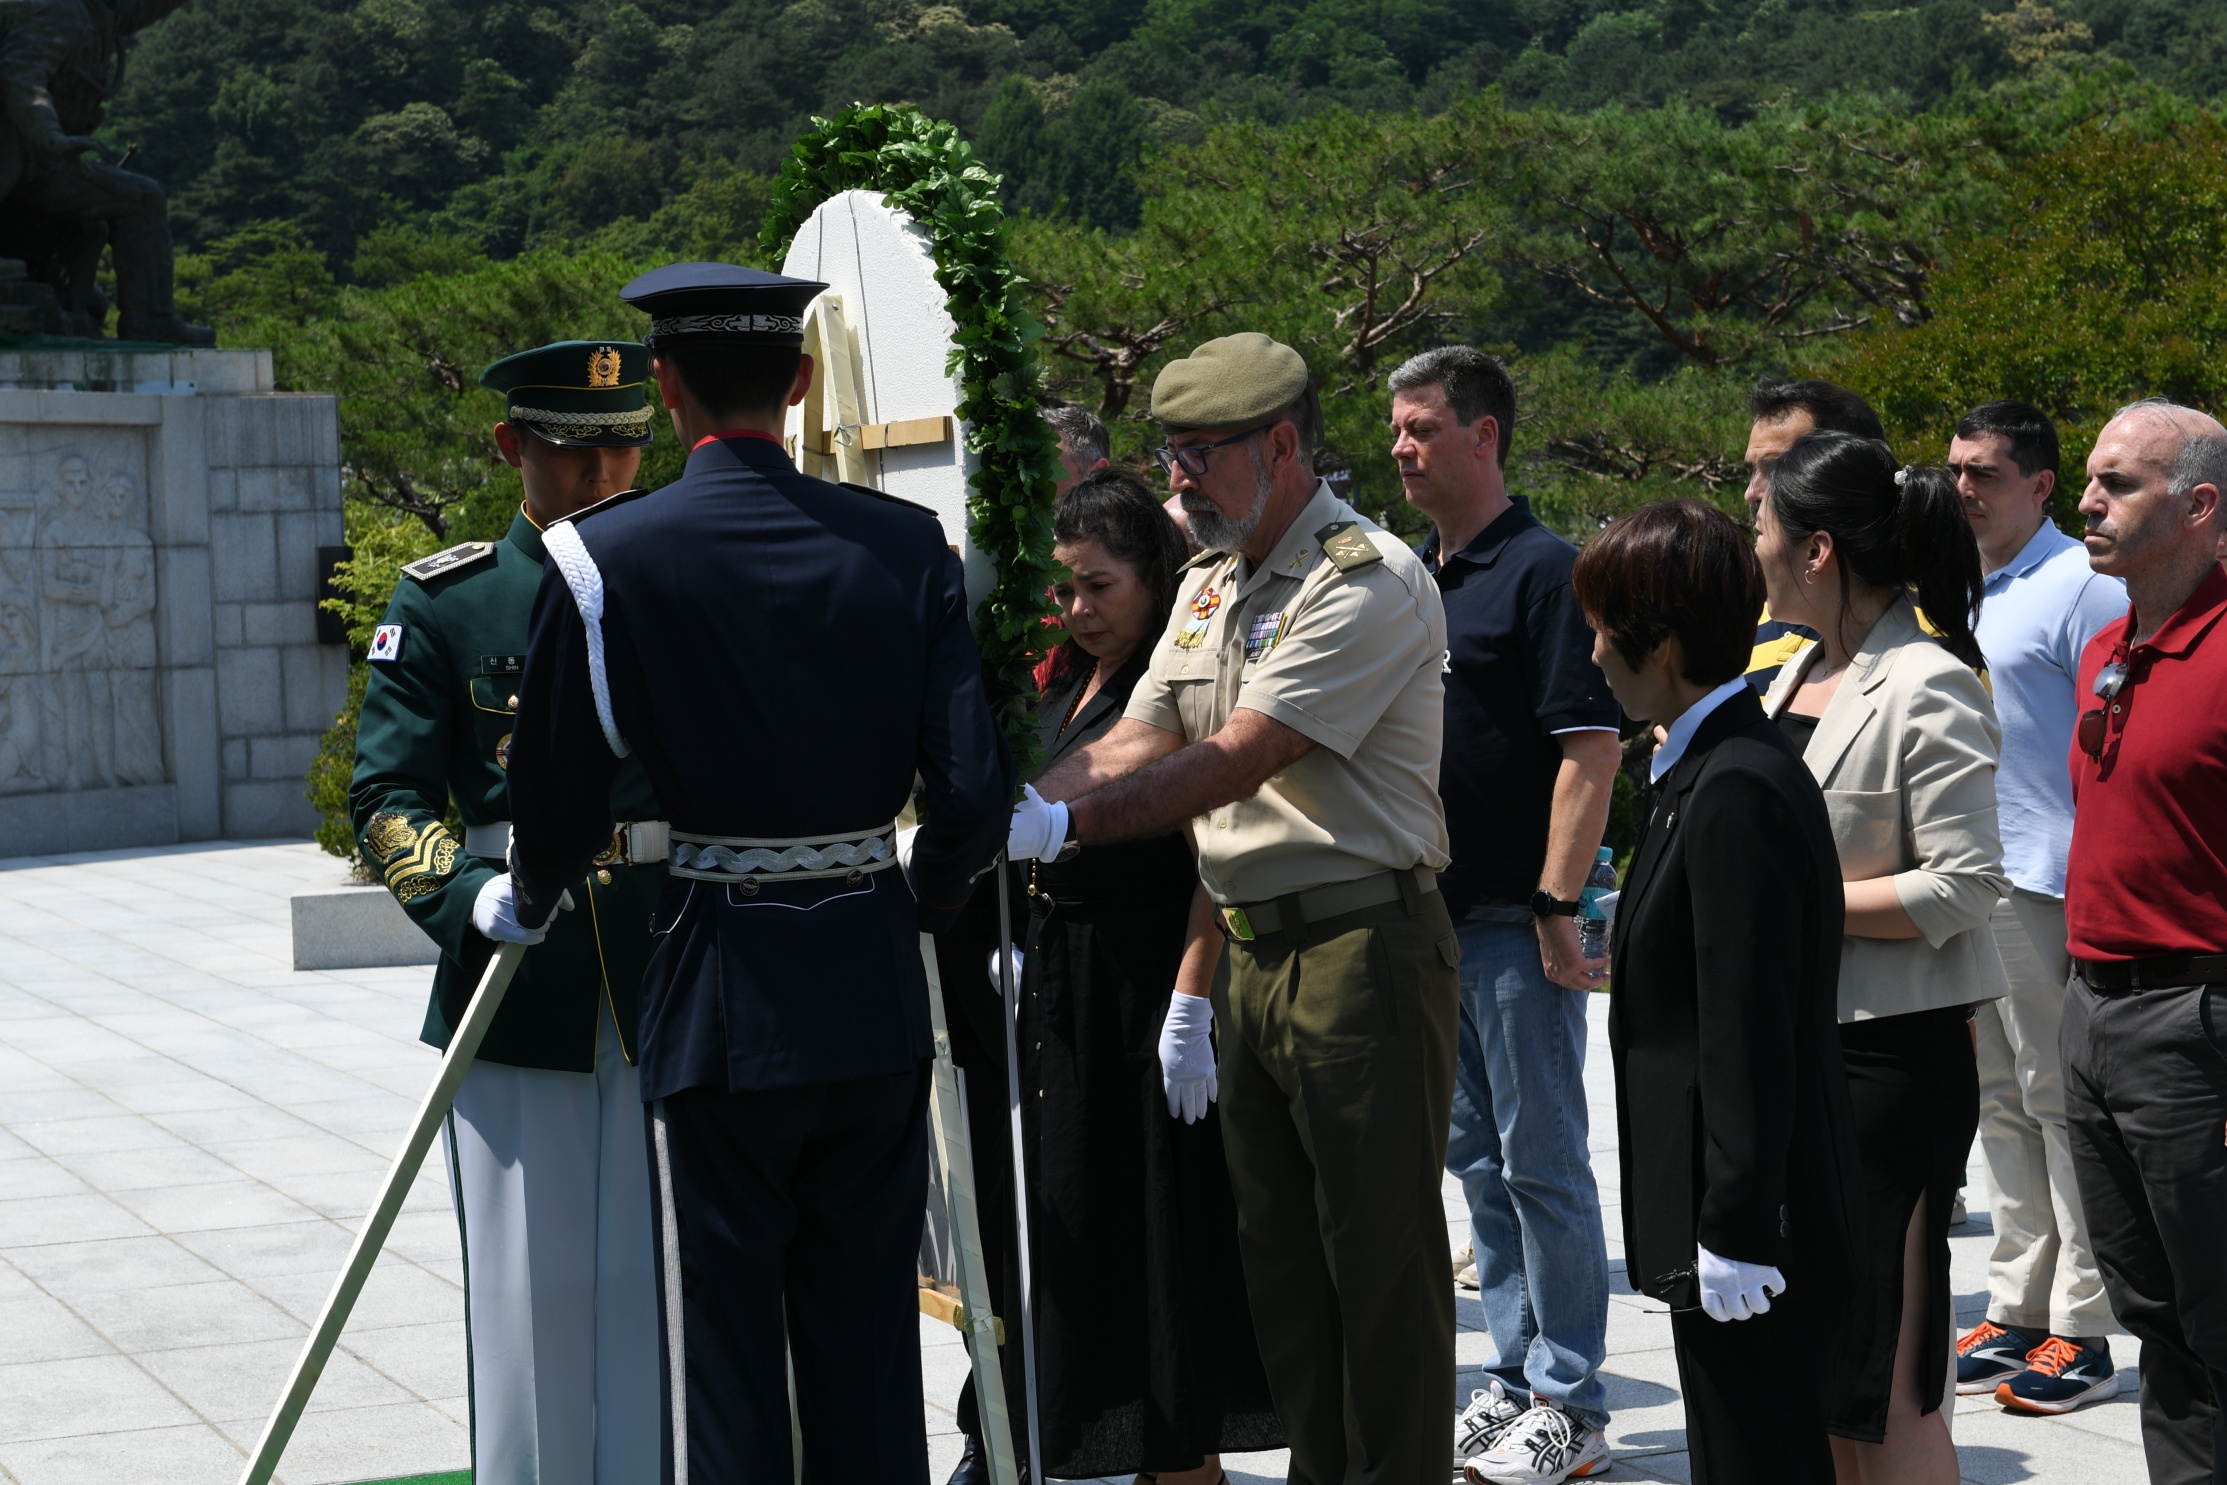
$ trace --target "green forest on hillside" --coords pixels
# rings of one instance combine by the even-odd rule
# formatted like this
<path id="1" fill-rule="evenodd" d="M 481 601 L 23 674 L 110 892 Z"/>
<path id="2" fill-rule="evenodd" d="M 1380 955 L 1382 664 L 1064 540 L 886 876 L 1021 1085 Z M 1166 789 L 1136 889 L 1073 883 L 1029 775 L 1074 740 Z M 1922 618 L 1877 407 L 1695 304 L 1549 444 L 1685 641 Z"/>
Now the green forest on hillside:
<path id="1" fill-rule="evenodd" d="M 180 244 L 181 306 L 237 345 L 272 345 L 284 384 L 340 394 L 358 626 L 374 623 L 399 563 L 449 541 L 500 533 L 517 493 L 488 436 L 502 404 L 473 381 L 487 361 L 554 337 L 639 334 L 614 290 L 640 268 L 679 257 L 763 262 L 759 231 L 781 163 L 812 120 L 858 102 L 905 102 L 956 124 L 1003 186 L 1009 249 L 1041 326 L 1042 392 L 1100 410 L 1131 462 L 1157 442 L 1144 395 L 1159 364 L 1212 334 L 1260 328 L 1301 348 L 1326 391 L 1325 471 L 1345 470 L 1363 510 L 1414 533 L 1386 453 L 1384 373 L 1413 350 L 1458 338 L 1508 357 L 1523 397 L 1511 479 L 1573 538 L 1642 500 L 1687 493 L 1737 506 L 1746 388 L 1766 375 L 1830 374 L 1874 398 L 1905 457 L 1939 456 L 1953 418 L 1978 400 L 2024 395 L 2063 420 L 2069 473 L 2113 407 L 2150 392 L 2227 405 L 2227 136 L 2214 113 L 2227 89 L 2227 7 L 2144 0 L 1938 0 L 1888 9 L 1853 0 L 854 0 L 195 0 L 136 40 L 104 133 L 169 188 Z M 669 438 L 652 449 L 645 484 L 678 472 Z"/>

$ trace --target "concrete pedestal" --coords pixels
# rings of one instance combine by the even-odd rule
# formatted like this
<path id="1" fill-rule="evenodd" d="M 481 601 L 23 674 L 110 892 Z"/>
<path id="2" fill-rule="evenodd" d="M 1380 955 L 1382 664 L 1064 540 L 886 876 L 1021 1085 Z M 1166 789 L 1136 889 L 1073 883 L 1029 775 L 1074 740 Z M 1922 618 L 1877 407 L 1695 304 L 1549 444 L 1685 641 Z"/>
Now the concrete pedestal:
<path id="1" fill-rule="evenodd" d="M 316 821 L 303 792 L 307 769 L 346 692 L 347 648 L 317 642 L 318 548 L 343 541 L 336 399 L 275 393 L 267 350 L 109 350 L 86 348 L 0 352 L 0 857 L 218 838 L 307 837 Z"/>
<path id="2" fill-rule="evenodd" d="M 383 886 L 350 884 L 298 892 L 290 898 L 293 966 L 295 970 L 333 970 L 435 964 L 439 950 Z"/>

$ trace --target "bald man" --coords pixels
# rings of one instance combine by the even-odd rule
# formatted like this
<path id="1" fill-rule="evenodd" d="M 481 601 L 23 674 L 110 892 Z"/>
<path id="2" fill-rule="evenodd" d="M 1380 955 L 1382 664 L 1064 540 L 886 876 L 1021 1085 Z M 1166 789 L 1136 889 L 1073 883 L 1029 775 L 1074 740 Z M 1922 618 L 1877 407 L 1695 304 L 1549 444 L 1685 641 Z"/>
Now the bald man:
<path id="1" fill-rule="evenodd" d="M 2207 1485 L 2227 1477 L 2227 1062 L 2227 725 L 2218 705 L 2227 692 L 2227 574 L 2218 563 L 2222 490 L 2227 488 L 2227 428 L 2205 413 L 2154 399 L 2121 410 L 2096 439 L 2081 506 L 2091 567 L 2126 583 L 2130 613 L 2096 633 L 2081 656 L 2076 694 L 2083 708 L 2069 757 L 2076 810 L 2067 871 L 2067 946 L 2072 962 L 2061 1035 L 2067 1123 L 2076 1180 L 2106 1292 L 2119 1322 L 2141 1341 L 2141 1423 L 2152 1485 Z"/>

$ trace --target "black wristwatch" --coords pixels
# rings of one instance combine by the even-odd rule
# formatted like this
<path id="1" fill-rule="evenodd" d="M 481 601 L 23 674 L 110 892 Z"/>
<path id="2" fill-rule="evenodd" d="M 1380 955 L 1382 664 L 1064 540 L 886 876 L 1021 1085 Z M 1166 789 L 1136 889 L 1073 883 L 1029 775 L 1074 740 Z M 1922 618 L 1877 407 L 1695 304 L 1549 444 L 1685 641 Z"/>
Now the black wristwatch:
<path id="1" fill-rule="evenodd" d="M 1071 808 L 1068 815 L 1067 834 L 1059 850 L 1051 860 L 1052 864 L 1064 863 L 1074 858 L 1083 847 L 1078 834 L 1078 823 Z"/>
<path id="2" fill-rule="evenodd" d="M 1577 901 L 1565 901 L 1556 899 L 1543 890 L 1534 891 L 1531 901 L 1531 909 L 1535 917 L 1560 916 L 1574 918 L 1581 912 L 1581 903 Z"/>

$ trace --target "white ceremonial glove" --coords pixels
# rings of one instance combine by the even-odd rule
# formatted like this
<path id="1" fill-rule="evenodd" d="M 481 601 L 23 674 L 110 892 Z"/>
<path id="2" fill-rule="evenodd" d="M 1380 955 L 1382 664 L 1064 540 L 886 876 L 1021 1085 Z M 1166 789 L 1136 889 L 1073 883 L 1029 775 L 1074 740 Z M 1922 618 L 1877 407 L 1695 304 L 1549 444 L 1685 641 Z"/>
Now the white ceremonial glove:
<path id="1" fill-rule="evenodd" d="M 1702 1307 L 1711 1319 L 1721 1322 L 1743 1320 L 1770 1311 L 1769 1297 L 1785 1293 L 1787 1284 L 1779 1268 L 1723 1258 L 1697 1245 L 1696 1275 L 1700 1289 Z"/>
<path id="2" fill-rule="evenodd" d="M 1024 799 L 1014 807 L 1009 830 L 1007 853 L 1012 861 L 1036 860 L 1051 861 L 1065 844 L 1069 822 L 1066 802 L 1046 802 L 1031 785 L 1024 785 Z"/>
<path id="3" fill-rule="evenodd" d="M 1214 1011 L 1209 997 L 1177 992 L 1172 995 L 1158 1045 L 1163 1081 L 1171 1117 L 1181 1117 L 1186 1124 L 1198 1122 L 1218 1095 L 1218 1080 L 1210 1033 Z"/>
<path id="4" fill-rule="evenodd" d="M 910 885 L 915 841 L 921 827 L 913 826 L 897 831 L 895 838 L 895 850 L 897 863 L 906 880 Z"/>
<path id="5" fill-rule="evenodd" d="M 542 943 L 548 934 L 549 922 L 529 930 L 518 919 L 514 879 L 507 872 L 490 878 L 478 892 L 471 916 L 475 929 L 493 941 L 534 945 Z M 574 904 L 567 890 L 560 898 L 557 911 L 569 910 Z"/>
<path id="6" fill-rule="evenodd" d="M 1021 985 L 1024 956 L 1015 944 L 1007 949 L 1011 965 L 1012 982 L 1017 993 Z M 993 949 L 987 956 L 988 977 L 993 987 L 1002 995 L 1004 986 L 1000 976 L 998 952 Z"/>

